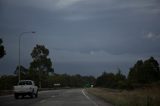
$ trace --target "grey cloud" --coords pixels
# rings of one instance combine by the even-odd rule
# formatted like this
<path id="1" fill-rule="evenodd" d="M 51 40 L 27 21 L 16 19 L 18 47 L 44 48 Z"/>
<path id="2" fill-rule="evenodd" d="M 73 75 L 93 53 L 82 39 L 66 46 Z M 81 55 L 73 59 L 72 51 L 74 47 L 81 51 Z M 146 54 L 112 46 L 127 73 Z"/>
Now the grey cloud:
<path id="1" fill-rule="evenodd" d="M 160 34 L 158 33 L 156 33 L 148 32 L 144 37 L 148 39 L 156 40 L 160 39 Z"/>
<path id="2" fill-rule="evenodd" d="M 136 0 L 133 1 L 129 0 L 120 0 L 122 1 L 116 0 L 98 0 L 100 1 L 94 0 L 52 0 L 54 1 L 50 0 L 26 0 L 28 1 L 20 0 L 11 1 L 7 0 L 3 0 L 3 4 L 13 5 L 17 5 L 21 7 L 29 7 L 41 9 L 45 9 L 48 11 L 54 12 L 57 11 L 63 13 L 63 12 L 72 15 L 77 15 L 77 13 L 83 15 L 91 15 L 96 14 L 103 11 L 113 11 L 111 12 L 118 11 L 125 11 L 129 10 L 131 12 L 135 11 L 138 12 L 142 11 L 151 12 L 153 11 L 154 12 L 156 11 L 157 13 L 160 9 L 159 6 L 159 2 L 158 2 L 154 0 L 140 0 L 142 1 Z M 60 7 L 60 10 L 58 10 L 56 9 L 57 5 Z"/>
<path id="3" fill-rule="evenodd" d="M 4 59 L 6 63 L 8 60 L 9 63 L 15 61 L 14 66 L 17 60 L 17 52 L 18 48 L 17 44 L 18 38 L 20 32 L 33 30 L 37 32 L 36 37 L 28 36 L 24 36 L 22 40 L 22 44 L 23 64 L 27 66 L 31 60 L 30 53 L 33 47 L 37 44 L 44 44 L 50 51 L 50 57 L 55 60 L 55 62 L 59 64 L 57 67 L 58 70 L 65 70 L 60 68 L 61 63 L 66 63 L 71 62 L 71 63 L 67 70 L 71 68 L 73 62 L 79 62 L 78 67 L 82 67 L 84 62 L 89 65 L 88 63 L 96 62 L 106 64 L 118 64 L 122 63 L 127 64 L 127 68 L 139 58 L 146 58 L 150 56 L 154 56 L 159 59 L 160 47 L 159 39 L 158 37 L 160 33 L 160 22 L 159 24 L 160 13 L 159 0 L 97 0 L 41 0 L 1 0 L 0 27 L 0 31 L 3 35 L 4 43 L 7 50 L 9 52 Z M 99 68 L 104 71 L 104 68 L 110 67 L 110 66 L 101 68 L 99 64 L 95 71 Z M 86 68 L 83 70 L 91 70 L 90 68 Z M 112 65 L 113 68 L 116 65 Z"/>

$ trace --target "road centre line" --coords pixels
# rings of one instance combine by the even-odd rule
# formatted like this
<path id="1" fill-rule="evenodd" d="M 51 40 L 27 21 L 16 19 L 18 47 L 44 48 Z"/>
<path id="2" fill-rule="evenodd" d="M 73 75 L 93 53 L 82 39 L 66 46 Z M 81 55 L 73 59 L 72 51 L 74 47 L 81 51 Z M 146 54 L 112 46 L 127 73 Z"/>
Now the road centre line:
<path id="1" fill-rule="evenodd" d="M 42 103 L 46 102 L 46 100 L 41 100 L 40 103 Z"/>
<path id="2" fill-rule="evenodd" d="M 53 95 L 52 97 L 51 95 L 52 98 L 57 97 Z"/>

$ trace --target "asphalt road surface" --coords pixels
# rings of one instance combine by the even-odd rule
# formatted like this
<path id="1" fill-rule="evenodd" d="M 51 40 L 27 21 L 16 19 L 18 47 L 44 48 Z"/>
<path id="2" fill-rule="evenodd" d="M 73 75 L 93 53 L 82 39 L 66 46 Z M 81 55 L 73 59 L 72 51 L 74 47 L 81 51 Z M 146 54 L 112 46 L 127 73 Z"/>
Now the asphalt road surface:
<path id="1" fill-rule="evenodd" d="M 89 94 L 83 89 L 64 89 L 62 90 L 57 90 L 45 91 L 39 92 L 39 94 L 38 98 L 31 98 L 26 96 L 26 97 L 15 100 L 13 95 L 4 96 L 0 96 L 0 106 L 113 106 Z"/>

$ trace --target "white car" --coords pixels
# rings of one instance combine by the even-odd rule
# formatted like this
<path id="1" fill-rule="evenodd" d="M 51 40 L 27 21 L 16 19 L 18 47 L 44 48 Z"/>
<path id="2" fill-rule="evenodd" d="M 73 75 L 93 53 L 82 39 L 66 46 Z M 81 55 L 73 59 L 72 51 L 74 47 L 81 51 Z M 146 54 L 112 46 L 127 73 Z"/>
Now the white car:
<path id="1" fill-rule="evenodd" d="M 29 95 L 32 99 L 35 94 L 36 99 L 38 96 L 38 87 L 36 86 L 35 85 L 34 81 L 30 80 L 23 80 L 19 81 L 19 82 L 17 86 L 14 86 L 14 95 L 15 99 L 18 99 L 19 96 L 25 97 L 23 96 Z"/>

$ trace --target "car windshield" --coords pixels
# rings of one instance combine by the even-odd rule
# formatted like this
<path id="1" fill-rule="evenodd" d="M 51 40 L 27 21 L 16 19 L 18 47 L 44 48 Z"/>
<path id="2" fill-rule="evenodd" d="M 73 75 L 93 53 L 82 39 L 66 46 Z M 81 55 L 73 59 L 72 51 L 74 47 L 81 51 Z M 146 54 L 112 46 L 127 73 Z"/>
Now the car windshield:
<path id="1" fill-rule="evenodd" d="M 23 81 L 19 82 L 19 85 L 32 85 L 32 82 L 30 81 Z"/>

